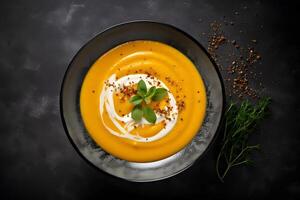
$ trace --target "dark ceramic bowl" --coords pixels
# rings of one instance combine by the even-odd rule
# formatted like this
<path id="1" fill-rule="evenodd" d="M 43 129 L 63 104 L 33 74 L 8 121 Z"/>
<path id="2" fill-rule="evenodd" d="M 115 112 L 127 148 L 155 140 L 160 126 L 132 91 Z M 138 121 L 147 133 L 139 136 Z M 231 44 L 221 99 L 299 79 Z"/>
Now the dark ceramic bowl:
<path id="1" fill-rule="evenodd" d="M 200 158 L 211 144 L 220 127 L 222 119 L 224 106 L 224 89 L 220 74 L 214 63 L 204 48 L 194 39 L 186 33 L 173 26 L 156 22 L 142 21 L 137 21 L 118 25 L 110 28 L 99 34 L 82 47 L 73 59 L 68 68 L 65 74 L 61 90 L 60 102 L 62 119 L 65 129 L 70 140 L 73 145 L 83 158 L 97 168 L 102 170 L 110 174 L 130 181 L 145 182 L 163 179 L 177 174 L 191 166 L 196 160 Z M 205 120 L 201 128 L 190 144 L 179 152 L 165 159 L 159 161 L 146 163 L 134 163 L 119 159 L 107 153 L 92 140 L 84 126 L 80 113 L 79 102 L 79 96 L 82 83 L 87 72 L 93 63 L 103 54 L 117 45 L 133 40 L 149 40 L 158 41 L 174 47 L 183 53 L 194 63 L 201 75 L 205 84 L 207 95 L 207 107 Z"/>

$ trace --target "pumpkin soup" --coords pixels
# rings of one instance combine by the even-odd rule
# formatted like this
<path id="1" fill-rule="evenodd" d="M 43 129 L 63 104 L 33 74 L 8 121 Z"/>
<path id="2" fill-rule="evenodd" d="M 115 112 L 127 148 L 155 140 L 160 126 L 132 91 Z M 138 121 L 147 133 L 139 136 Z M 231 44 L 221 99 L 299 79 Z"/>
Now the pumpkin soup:
<path id="1" fill-rule="evenodd" d="M 184 55 L 176 49 L 160 42 L 141 40 L 124 43 L 110 50 L 100 57 L 91 67 L 83 81 L 80 96 L 80 108 L 83 121 L 87 130 L 96 143 L 107 152 L 121 159 L 134 162 L 150 162 L 165 158 L 174 154 L 186 146 L 198 132 L 204 119 L 206 107 L 206 96 L 204 84 L 201 77 L 193 63 Z"/>

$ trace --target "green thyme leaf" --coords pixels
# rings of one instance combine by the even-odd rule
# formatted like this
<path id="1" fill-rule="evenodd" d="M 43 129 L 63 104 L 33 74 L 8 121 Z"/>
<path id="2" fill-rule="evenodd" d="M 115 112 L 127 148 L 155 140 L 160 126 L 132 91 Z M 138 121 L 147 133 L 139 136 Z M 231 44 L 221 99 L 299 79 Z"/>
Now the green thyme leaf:
<path id="1" fill-rule="evenodd" d="M 137 89 L 137 93 L 141 96 L 144 97 L 147 93 L 147 88 L 145 82 L 142 80 L 141 79 L 138 83 Z"/>
<path id="2" fill-rule="evenodd" d="M 140 104 L 143 100 L 143 98 L 141 96 L 137 95 L 133 96 L 132 96 L 129 101 L 131 103 L 135 105 L 136 105 Z"/>
<path id="3" fill-rule="evenodd" d="M 134 120 L 138 122 L 139 121 L 142 119 L 143 115 L 143 111 L 141 107 L 141 105 L 137 105 L 137 107 L 136 105 L 132 111 L 131 116 Z"/>
<path id="4" fill-rule="evenodd" d="M 233 103 L 230 104 L 225 114 L 225 127 L 223 139 L 223 144 L 218 155 L 216 163 L 216 169 L 219 179 L 223 182 L 226 175 L 233 167 L 246 164 L 251 164 L 252 161 L 248 158 L 253 150 L 258 150 L 260 145 L 249 145 L 249 136 L 257 126 L 262 119 L 264 119 L 267 113 L 267 109 L 270 102 L 270 98 L 264 98 L 254 105 L 245 100 L 241 104 Z"/>
<path id="5" fill-rule="evenodd" d="M 156 118 L 157 119 L 155 114 L 153 110 L 149 107 L 144 107 L 143 110 L 143 115 L 145 119 L 149 122 L 153 124 L 156 122 Z"/>
<path id="6" fill-rule="evenodd" d="M 164 88 L 157 88 L 154 95 L 152 96 L 152 100 L 155 101 L 159 101 L 163 99 L 167 94 L 167 90 Z"/>
<path id="7" fill-rule="evenodd" d="M 146 104 L 147 104 L 151 103 L 151 99 L 155 93 L 156 89 L 156 87 L 154 86 L 152 86 L 147 93 L 144 100 L 145 100 Z"/>

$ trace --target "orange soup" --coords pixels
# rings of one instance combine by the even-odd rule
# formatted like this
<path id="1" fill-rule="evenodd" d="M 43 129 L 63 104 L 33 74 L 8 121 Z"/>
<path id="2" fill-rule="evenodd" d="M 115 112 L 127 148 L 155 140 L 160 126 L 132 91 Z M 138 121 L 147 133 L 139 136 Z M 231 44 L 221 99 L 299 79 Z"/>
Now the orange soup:
<path id="1" fill-rule="evenodd" d="M 171 156 L 189 144 L 200 128 L 204 120 L 206 107 L 206 94 L 203 81 L 194 64 L 184 55 L 176 49 L 160 42 L 139 40 L 122 44 L 110 50 L 103 55 L 92 65 L 83 82 L 80 95 L 80 110 L 86 128 L 90 135 L 99 146 L 112 155 L 121 159 L 134 162 L 147 162 L 156 161 Z"/>

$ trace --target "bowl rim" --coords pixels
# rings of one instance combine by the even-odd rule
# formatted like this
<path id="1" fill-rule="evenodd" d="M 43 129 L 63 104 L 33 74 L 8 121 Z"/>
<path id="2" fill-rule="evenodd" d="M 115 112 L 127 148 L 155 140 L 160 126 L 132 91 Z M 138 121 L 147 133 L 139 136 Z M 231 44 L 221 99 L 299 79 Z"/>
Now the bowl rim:
<path id="1" fill-rule="evenodd" d="M 226 96 L 224 82 L 223 78 L 219 69 L 216 63 L 212 57 L 204 47 L 201 43 L 192 36 L 186 32 L 179 28 L 174 25 L 162 22 L 151 20 L 131 20 L 112 25 L 97 33 L 94 36 L 90 37 L 84 45 L 78 49 L 76 53 L 72 58 L 67 67 L 65 71 L 62 79 L 61 84 L 59 95 L 59 103 L 60 115 L 65 132 L 69 140 L 73 147 L 82 158 L 91 166 L 101 172 L 106 176 L 127 181 L 134 182 L 152 182 L 161 180 L 172 177 L 184 171 L 190 167 L 204 157 L 207 153 L 212 148 L 213 144 L 221 131 L 224 121 L 225 110 L 226 100 Z M 158 178 L 155 179 L 142 181 L 125 179 L 125 178 L 117 176 L 101 169 L 94 164 L 84 156 L 75 143 L 72 138 L 67 127 L 66 121 L 64 117 L 63 104 L 63 91 L 66 79 L 67 76 L 75 59 L 83 50 L 87 46 L 95 40 L 96 38 L 105 33 L 120 26 L 132 24 L 137 24 L 135 23 L 155 24 L 162 25 L 173 29 L 181 33 L 188 38 L 194 42 L 205 54 L 207 56 L 214 67 L 218 77 L 220 81 L 222 96 L 222 109 L 219 123 L 211 141 L 201 155 L 193 162 L 189 164 L 189 165 L 173 174 Z"/>

